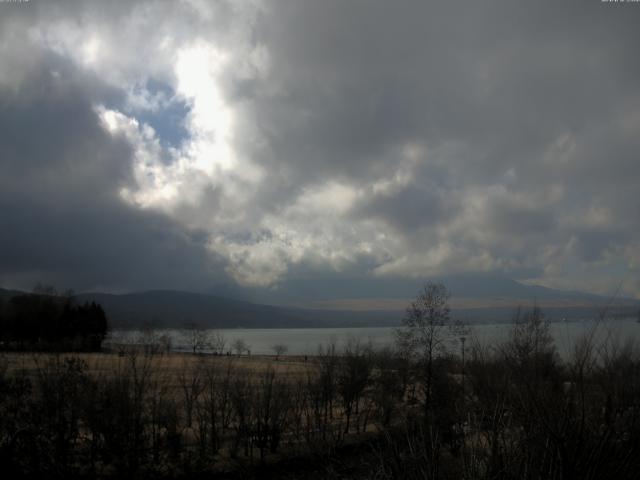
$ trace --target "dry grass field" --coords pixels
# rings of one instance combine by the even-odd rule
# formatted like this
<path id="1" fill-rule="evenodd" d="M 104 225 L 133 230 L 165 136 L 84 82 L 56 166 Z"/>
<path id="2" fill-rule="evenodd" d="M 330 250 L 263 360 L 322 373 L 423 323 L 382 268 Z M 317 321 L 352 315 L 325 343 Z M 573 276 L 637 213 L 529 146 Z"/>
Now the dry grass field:
<path id="1" fill-rule="evenodd" d="M 213 371 L 221 373 L 230 369 L 237 375 L 241 375 L 253 382 L 266 372 L 273 372 L 280 378 L 285 378 L 289 381 L 301 380 L 318 370 L 317 358 L 301 356 L 285 356 L 257 355 L 251 356 L 194 354 L 190 353 L 166 353 L 146 354 L 138 352 L 132 352 L 122 355 L 115 353 L 53 353 L 31 352 L 5 352 L 0 355 L 0 368 L 5 368 L 5 373 L 11 376 L 18 375 L 36 379 L 39 373 L 48 365 L 68 359 L 78 359 L 86 365 L 87 372 L 90 376 L 98 378 L 112 377 L 135 368 L 163 381 L 164 386 L 179 388 L 196 373 L 200 374 Z"/>
<path id="2" fill-rule="evenodd" d="M 230 363 L 238 368 L 254 372 L 262 372 L 270 367 L 278 373 L 287 373 L 298 374 L 308 371 L 315 363 L 315 359 L 309 356 L 306 362 L 303 356 L 281 356 L 277 361 L 275 355 L 256 355 L 250 356 L 197 354 L 172 352 L 168 353 L 148 355 L 138 354 L 137 358 L 145 358 L 156 368 L 170 372 L 179 370 L 187 366 L 225 366 Z M 20 370 L 26 372 L 34 370 L 44 362 L 56 358 L 79 358 L 87 364 L 90 372 L 97 373 L 116 370 L 123 364 L 130 361 L 132 354 L 120 355 L 116 353 L 53 353 L 31 352 L 2 352 L 0 356 L 6 364 L 8 374 Z"/>

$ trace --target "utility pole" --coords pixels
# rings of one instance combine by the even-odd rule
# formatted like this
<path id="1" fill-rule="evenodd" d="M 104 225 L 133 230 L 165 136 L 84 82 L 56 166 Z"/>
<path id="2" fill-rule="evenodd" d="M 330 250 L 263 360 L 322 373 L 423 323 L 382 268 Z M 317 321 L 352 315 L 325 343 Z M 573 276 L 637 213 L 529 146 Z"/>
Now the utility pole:
<path id="1" fill-rule="evenodd" d="M 465 390 L 465 343 L 466 339 L 465 335 L 460 337 L 461 345 L 462 369 L 462 384 L 463 398 L 464 400 Z"/>

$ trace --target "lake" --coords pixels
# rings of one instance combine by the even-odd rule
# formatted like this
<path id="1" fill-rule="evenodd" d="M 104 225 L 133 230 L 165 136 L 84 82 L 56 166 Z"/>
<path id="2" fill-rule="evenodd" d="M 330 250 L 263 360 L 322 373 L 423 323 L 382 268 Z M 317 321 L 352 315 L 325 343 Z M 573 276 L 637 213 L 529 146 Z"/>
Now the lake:
<path id="1" fill-rule="evenodd" d="M 355 340 L 365 343 L 369 343 L 375 348 L 381 348 L 394 344 L 394 327 L 363 327 L 357 328 L 231 329 L 210 330 L 223 334 L 226 341 L 227 351 L 231 349 L 230 344 L 239 339 L 244 340 L 252 354 L 273 354 L 273 346 L 279 344 L 287 345 L 287 354 L 296 355 L 312 355 L 318 353 L 318 346 L 335 343 L 340 352 L 349 341 Z M 561 356 L 566 357 L 571 353 L 576 340 L 594 331 L 596 340 L 613 339 L 623 341 L 628 338 L 637 340 L 640 333 L 640 324 L 633 318 L 597 322 L 592 320 L 558 322 L 550 324 L 550 331 Z M 498 345 L 508 338 L 512 325 L 511 324 L 483 324 L 470 326 L 466 344 L 467 348 L 476 341 L 481 345 Z M 166 335 L 171 339 L 172 351 L 185 351 L 189 349 L 183 330 L 176 329 L 156 330 L 155 335 Z M 113 331 L 104 343 L 137 343 L 141 337 L 141 331 Z M 456 352 L 460 350 L 460 342 L 458 336 L 447 340 L 447 348 Z"/>

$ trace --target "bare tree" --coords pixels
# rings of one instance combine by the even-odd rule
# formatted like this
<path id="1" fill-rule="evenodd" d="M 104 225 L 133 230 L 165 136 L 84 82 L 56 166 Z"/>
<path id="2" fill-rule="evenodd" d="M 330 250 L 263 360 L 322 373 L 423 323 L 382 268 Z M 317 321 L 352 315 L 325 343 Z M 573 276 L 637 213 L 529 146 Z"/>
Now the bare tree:
<path id="1" fill-rule="evenodd" d="M 345 434 L 349 433 L 352 415 L 353 413 L 358 414 L 359 410 L 360 401 L 370 380 L 372 363 L 370 354 L 370 350 L 362 348 L 357 341 L 351 340 L 345 349 L 344 354 L 338 366 L 337 379 L 337 391 L 342 401 L 344 416 L 346 417 Z M 355 424 L 358 428 L 359 423 Z"/>
<path id="2" fill-rule="evenodd" d="M 183 361 L 183 365 L 178 374 L 178 381 L 183 394 L 184 406 L 184 410 L 186 417 L 186 426 L 191 428 L 193 416 L 194 407 L 197 403 L 200 396 L 205 389 L 204 380 L 204 370 L 202 364 L 194 365 L 189 362 Z"/>
<path id="3" fill-rule="evenodd" d="M 252 391 L 251 401 L 254 414 L 253 431 L 253 440 L 259 451 L 262 462 L 268 449 L 275 454 L 279 446 L 286 426 L 287 416 L 290 408 L 289 389 L 288 385 L 284 379 L 278 378 L 275 372 L 270 366 L 262 375 Z"/>
<path id="4" fill-rule="evenodd" d="M 444 342 L 449 332 L 444 327 L 450 326 L 450 309 L 448 303 L 450 294 L 443 284 L 428 282 L 424 286 L 414 301 L 410 304 L 402 321 L 402 327 L 396 330 L 396 338 L 399 348 L 411 356 L 416 357 L 423 364 L 425 405 L 425 412 L 430 410 L 432 395 L 433 371 L 434 358 L 439 350 L 443 349 Z"/>
<path id="5" fill-rule="evenodd" d="M 276 361 L 280 360 L 279 359 L 279 356 L 283 355 L 288 351 L 288 347 L 286 345 L 282 344 L 276 344 L 272 346 L 272 349 L 276 355 Z"/>
<path id="6" fill-rule="evenodd" d="M 215 354 L 221 355 L 224 354 L 225 349 L 227 341 L 224 335 L 219 331 L 214 331 L 210 336 L 211 346 Z"/>
<path id="7" fill-rule="evenodd" d="M 158 342 L 161 353 L 168 353 L 171 351 L 172 345 L 172 340 L 170 335 L 166 334 L 163 334 L 158 337 Z"/>
<path id="8" fill-rule="evenodd" d="M 238 356 L 239 356 L 243 353 L 248 350 L 248 344 L 242 339 L 237 339 L 232 343 L 232 347 Z"/>
<path id="9" fill-rule="evenodd" d="M 231 390 L 236 374 L 232 361 L 228 360 L 224 365 L 215 361 L 208 364 L 204 372 L 204 380 L 203 401 L 198 404 L 198 414 L 209 433 L 203 432 L 208 436 L 211 453 L 216 455 L 221 447 L 233 420 L 233 405 L 231 401 Z"/>
<path id="10" fill-rule="evenodd" d="M 152 322 L 145 322 L 140 331 L 136 341 L 142 349 L 145 354 L 153 354 L 157 353 L 160 349 L 159 335 Z"/>
<path id="11" fill-rule="evenodd" d="M 190 323 L 185 325 L 182 334 L 184 341 L 191 351 L 195 354 L 205 349 L 211 345 L 208 330 L 201 326 L 195 323 Z"/>
<path id="12" fill-rule="evenodd" d="M 387 347 L 373 353 L 372 362 L 373 372 L 371 381 L 372 385 L 372 390 L 371 395 L 377 409 L 380 422 L 382 428 L 388 427 L 392 419 L 392 417 L 399 403 L 403 398 L 405 389 L 401 360 L 396 353 L 391 348 Z"/>

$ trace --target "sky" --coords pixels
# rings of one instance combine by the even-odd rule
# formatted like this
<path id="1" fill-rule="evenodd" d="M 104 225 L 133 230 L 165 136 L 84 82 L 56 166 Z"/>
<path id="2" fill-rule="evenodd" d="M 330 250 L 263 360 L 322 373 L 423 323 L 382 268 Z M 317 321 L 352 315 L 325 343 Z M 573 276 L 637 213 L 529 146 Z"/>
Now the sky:
<path id="1" fill-rule="evenodd" d="M 487 282 L 499 277 L 547 287 L 640 297 L 640 3 L 521 1 L 390 2 L 384 1 L 46 1 L 0 2 L 0 287 L 28 289 L 39 282 L 76 290 L 120 292 L 164 288 L 204 292 L 252 292 L 287 300 L 412 296 L 414 285 L 426 279 L 459 275 Z"/>

